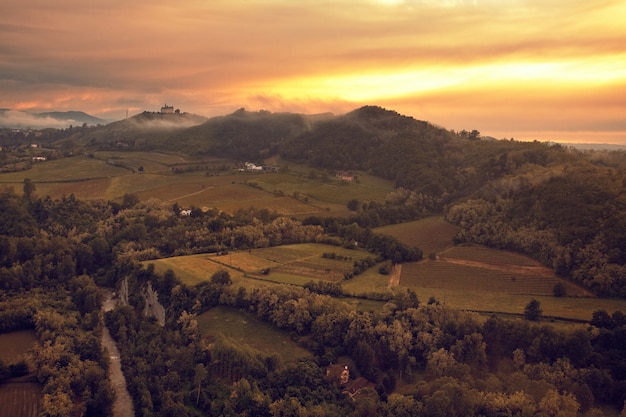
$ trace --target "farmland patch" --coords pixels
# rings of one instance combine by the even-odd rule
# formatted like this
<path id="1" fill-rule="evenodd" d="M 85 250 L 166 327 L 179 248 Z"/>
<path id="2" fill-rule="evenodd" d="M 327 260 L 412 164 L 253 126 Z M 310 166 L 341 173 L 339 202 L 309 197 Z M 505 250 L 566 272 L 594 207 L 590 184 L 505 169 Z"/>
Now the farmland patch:
<path id="1" fill-rule="evenodd" d="M 34 330 L 21 330 L 13 332 L 0 334 L 0 359 L 6 364 L 16 363 L 37 341 L 37 338 Z"/>
<path id="2" fill-rule="evenodd" d="M 310 243 L 312 244 L 297 244 L 255 249 L 247 251 L 235 251 L 221 255 L 207 254 L 174 257 L 145 262 L 144 264 L 153 263 L 157 272 L 163 272 L 168 269 L 172 270 L 180 280 L 189 285 L 194 285 L 200 282 L 209 280 L 212 274 L 220 269 L 226 269 L 231 275 L 234 284 L 239 284 L 247 279 L 252 278 L 279 283 L 302 285 L 312 280 L 321 280 L 333 282 L 341 282 L 344 272 L 352 270 L 353 262 L 372 255 L 364 250 L 351 250 L 330 245 Z M 323 256 L 324 253 L 334 253 L 338 259 L 330 259 Z"/>
<path id="3" fill-rule="evenodd" d="M 32 382 L 14 382 L 0 385 L 0 417 L 38 417 L 42 411 L 42 388 L 39 384 Z"/>
<path id="4" fill-rule="evenodd" d="M 453 239 L 460 228 L 448 222 L 441 216 L 435 216 L 415 221 L 386 226 L 374 229 L 376 233 L 386 234 L 394 237 L 406 244 L 421 249 L 425 257 L 432 253 L 438 253 L 453 245 Z"/>
<path id="5" fill-rule="evenodd" d="M 544 269 L 534 270 L 529 267 L 521 267 L 503 264 L 491 266 L 486 266 L 477 262 L 464 262 L 433 261 L 429 260 L 421 262 L 404 264 L 400 285 L 411 287 L 436 288 L 453 288 L 461 291 L 465 290 L 526 295 L 552 295 L 554 285 L 558 283 L 567 284 L 568 295 L 585 296 L 589 293 L 569 283 L 558 278 L 553 273 Z"/>
<path id="6" fill-rule="evenodd" d="M 211 338 L 225 337 L 234 341 L 238 344 L 248 346 L 264 354 L 275 353 L 286 362 L 313 357 L 310 352 L 300 347 L 289 338 L 288 334 L 267 323 L 261 321 L 250 314 L 239 310 L 222 307 L 215 307 L 197 317 L 198 325 L 201 335 Z"/>
<path id="7" fill-rule="evenodd" d="M 144 264 L 155 264 L 155 272 L 162 273 L 169 269 L 174 272 L 177 278 L 187 285 L 192 286 L 204 281 L 208 281 L 212 275 L 222 269 L 227 269 L 234 283 L 244 274 L 238 271 L 228 268 L 221 262 L 216 262 L 217 258 L 215 255 L 200 254 L 202 255 L 195 255 L 174 257 L 144 262 Z"/>

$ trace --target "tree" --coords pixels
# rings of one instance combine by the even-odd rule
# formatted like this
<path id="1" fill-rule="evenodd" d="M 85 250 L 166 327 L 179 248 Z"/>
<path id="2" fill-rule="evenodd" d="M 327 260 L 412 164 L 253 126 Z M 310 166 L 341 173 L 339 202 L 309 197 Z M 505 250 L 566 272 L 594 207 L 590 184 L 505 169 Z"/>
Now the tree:
<path id="1" fill-rule="evenodd" d="M 29 199 L 35 191 L 36 187 L 32 180 L 28 178 L 25 178 L 23 182 L 23 193 L 25 198 Z"/>
<path id="2" fill-rule="evenodd" d="M 565 286 L 561 283 L 558 283 L 554 285 L 553 289 L 553 293 L 554 297 L 562 297 L 566 296 L 566 290 Z"/>
<path id="3" fill-rule="evenodd" d="M 356 199 L 352 199 L 347 202 L 347 208 L 352 211 L 358 211 L 358 210 L 360 206 L 360 202 Z"/>
<path id="4" fill-rule="evenodd" d="M 531 321 L 540 321 L 542 314 L 542 310 L 540 307 L 540 303 L 537 299 L 532 299 L 526 306 L 524 310 L 524 318 Z"/>
<path id="5" fill-rule="evenodd" d="M 123 195 L 123 199 L 122 206 L 125 208 L 131 208 L 138 204 L 140 200 L 137 194 L 133 193 L 127 193 Z"/>
<path id="6" fill-rule="evenodd" d="M 224 286 L 228 286 L 232 284 L 232 280 L 228 271 L 221 269 L 213 274 L 211 277 L 211 283 Z"/>
<path id="7" fill-rule="evenodd" d="M 197 405 L 198 405 L 200 397 L 201 390 L 202 384 L 205 380 L 208 374 L 208 373 L 204 365 L 204 364 L 201 363 L 196 365 L 195 370 L 195 374 L 194 381 L 197 389 L 196 404 Z"/>

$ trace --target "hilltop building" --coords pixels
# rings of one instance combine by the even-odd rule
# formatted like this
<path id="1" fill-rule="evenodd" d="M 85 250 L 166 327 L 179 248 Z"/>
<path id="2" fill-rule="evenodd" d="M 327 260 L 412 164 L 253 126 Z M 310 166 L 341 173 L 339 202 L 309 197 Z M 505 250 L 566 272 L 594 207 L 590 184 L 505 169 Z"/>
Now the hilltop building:
<path id="1" fill-rule="evenodd" d="M 160 113 L 165 114 L 172 114 L 175 112 L 173 106 L 168 106 L 166 103 L 161 109 Z"/>

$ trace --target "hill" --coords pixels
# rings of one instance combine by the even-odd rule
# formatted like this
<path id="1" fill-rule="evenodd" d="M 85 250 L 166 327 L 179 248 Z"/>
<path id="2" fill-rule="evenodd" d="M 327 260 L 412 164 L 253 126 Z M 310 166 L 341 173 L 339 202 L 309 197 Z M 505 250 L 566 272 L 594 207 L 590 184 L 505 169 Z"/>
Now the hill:
<path id="1" fill-rule="evenodd" d="M 310 167 L 310 176 L 326 180 L 340 172 L 351 181 L 359 181 L 357 173 L 377 176 L 392 182 L 397 189 L 384 202 L 372 201 L 365 195 L 352 198 L 349 208 L 355 213 L 354 220 L 363 227 L 374 227 L 416 219 L 430 214 L 443 214 L 460 229 L 456 242 L 478 243 L 502 249 L 518 251 L 533 257 L 563 276 L 572 278 L 601 295 L 626 296 L 626 197 L 623 190 L 626 183 L 626 154 L 622 152 L 582 151 L 556 144 L 507 140 L 481 139 L 479 131 L 455 132 L 375 106 L 366 106 L 343 115 L 308 116 L 289 113 L 251 112 L 241 109 L 229 115 L 207 119 L 185 113 L 166 114 L 145 112 L 128 119 L 103 126 L 42 131 L 38 141 L 49 148 L 72 154 L 109 150 L 126 151 L 165 151 L 208 159 L 217 157 L 236 162 L 278 160 L 283 164 L 296 163 Z M 29 168 L 30 157 L 9 161 L 8 169 Z M 32 139 L 23 137 L 25 145 Z"/>
<path id="2" fill-rule="evenodd" d="M 32 128 L 32 129 L 55 128 L 66 128 L 71 125 L 76 126 L 80 126 L 84 124 L 92 126 L 108 124 L 109 121 L 95 117 L 81 111 L 51 112 L 33 113 L 9 109 L 0 109 L 0 127 L 18 129 Z"/>
<path id="3" fill-rule="evenodd" d="M 61 121 L 75 121 L 75 124 L 85 124 L 94 126 L 100 124 L 107 124 L 108 121 L 90 115 L 81 111 L 71 111 L 61 112 L 55 111 L 57 112 L 51 112 L 37 113 L 36 116 L 45 118 L 49 117 Z"/>

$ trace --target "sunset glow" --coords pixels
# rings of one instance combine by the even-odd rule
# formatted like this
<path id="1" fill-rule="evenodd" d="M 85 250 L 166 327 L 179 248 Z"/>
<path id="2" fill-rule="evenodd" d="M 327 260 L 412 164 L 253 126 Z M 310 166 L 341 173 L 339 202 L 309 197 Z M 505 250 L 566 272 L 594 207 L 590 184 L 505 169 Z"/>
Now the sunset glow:
<path id="1" fill-rule="evenodd" d="M 81 2 L 77 0 L 0 2 L 0 108 L 34 111 L 79 110 L 107 119 L 117 119 L 146 110 L 155 111 L 166 102 L 184 111 L 207 116 L 227 114 L 239 108 L 307 113 L 332 112 L 340 114 L 367 104 L 377 105 L 451 129 L 477 129 L 484 135 L 522 139 L 626 143 L 626 0 L 445 0 L 341 0 L 336 2 L 269 0 L 203 1 L 172 2 L 163 0 L 127 2 L 117 0 Z"/>

